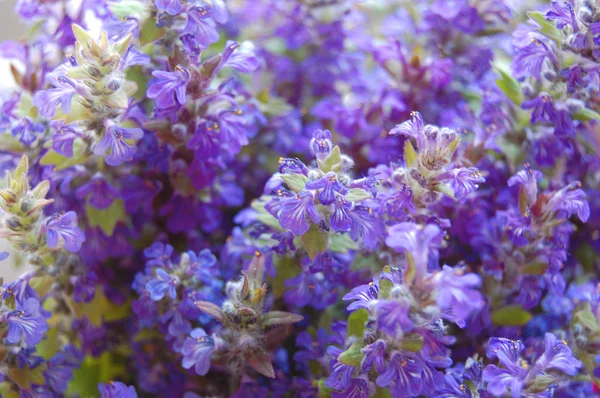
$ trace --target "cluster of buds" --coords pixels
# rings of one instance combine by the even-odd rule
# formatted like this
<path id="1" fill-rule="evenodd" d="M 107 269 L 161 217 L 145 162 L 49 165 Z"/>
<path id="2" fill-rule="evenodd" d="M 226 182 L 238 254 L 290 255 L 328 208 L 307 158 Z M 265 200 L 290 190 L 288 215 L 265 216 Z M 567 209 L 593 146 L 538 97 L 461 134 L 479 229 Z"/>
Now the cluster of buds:
<path id="1" fill-rule="evenodd" d="M 408 191 L 413 202 L 416 207 L 424 207 L 439 200 L 445 195 L 455 199 L 461 199 L 476 189 L 485 179 L 475 167 L 452 167 L 451 163 L 455 150 L 461 139 L 456 131 L 431 125 L 426 125 L 420 113 L 412 111 L 411 119 L 398 125 L 390 131 L 390 135 L 403 135 L 407 137 L 404 146 L 404 157 L 405 165 L 394 170 L 392 174 L 391 183 L 394 187 L 401 186 L 400 191 Z M 416 148 L 411 141 L 412 138 L 415 142 Z"/>
<path id="2" fill-rule="evenodd" d="M 263 282 L 264 265 L 265 259 L 258 253 L 240 280 L 228 282 L 225 289 L 228 298 L 220 307 L 210 302 L 200 301 L 195 303 L 197 308 L 218 320 L 223 326 L 218 337 L 199 336 L 196 340 L 203 345 L 209 342 L 212 346 L 212 363 L 224 365 L 233 374 L 243 374 L 243 370 L 246 364 L 259 373 L 267 377 L 274 378 L 275 374 L 269 355 L 270 351 L 282 342 L 289 333 L 290 325 L 301 321 L 303 317 L 296 314 L 280 311 L 264 312 L 263 308 L 267 290 L 267 286 Z"/>
<path id="3" fill-rule="evenodd" d="M 150 59 L 133 48 L 131 33 L 114 43 L 110 43 L 106 32 L 102 32 L 98 42 L 92 36 L 78 25 L 73 25 L 73 32 L 77 40 L 75 44 L 75 55 L 70 55 L 67 62 L 48 75 L 47 80 L 54 88 L 37 92 L 33 101 L 44 117 L 63 121 L 65 125 L 71 125 L 76 133 L 69 137 L 69 145 L 63 141 L 60 146 L 64 155 L 71 157 L 73 150 L 64 150 L 64 146 L 72 146 L 74 141 L 78 136 L 86 142 L 94 145 L 94 153 L 99 156 L 106 156 L 108 151 L 107 163 L 117 165 L 130 158 L 133 152 L 126 140 L 140 139 L 143 132 L 139 129 L 123 128 L 118 125 L 124 119 L 132 97 L 138 88 L 135 82 L 126 79 L 126 70 L 132 66 L 146 64 Z M 82 126 L 87 133 L 78 132 Z M 54 150 L 60 151 L 57 146 L 53 146 Z"/>
<path id="4" fill-rule="evenodd" d="M 14 173 L 7 172 L 6 179 L 6 185 L 0 192 L 0 206 L 3 210 L 0 236 L 7 239 L 21 250 L 30 251 L 34 248 L 39 246 L 41 237 L 39 233 L 44 221 L 42 209 L 54 200 L 45 198 L 51 185 L 46 179 L 38 184 L 31 190 L 27 179 L 28 165 L 28 158 L 24 155 Z"/>

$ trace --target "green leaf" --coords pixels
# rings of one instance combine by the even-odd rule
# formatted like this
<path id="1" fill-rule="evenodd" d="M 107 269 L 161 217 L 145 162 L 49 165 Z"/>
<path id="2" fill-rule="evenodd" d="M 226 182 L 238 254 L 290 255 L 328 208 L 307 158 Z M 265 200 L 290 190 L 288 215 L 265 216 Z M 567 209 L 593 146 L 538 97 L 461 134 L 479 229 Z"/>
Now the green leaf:
<path id="1" fill-rule="evenodd" d="M 535 262 L 530 264 L 529 264 L 522 269 L 521 271 L 523 274 L 540 276 L 544 274 L 546 271 L 548 267 L 548 263 L 544 262 Z"/>
<path id="2" fill-rule="evenodd" d="M 391 394 L 387 388 L 377 387 L 376 390 L 375 395 L 374 393 L 373 398 L 392 398 L 392 396 Z"/>
<path id="3" fill-rule="evenodd" d="M 107 209 L 97 209 L 86 203 L 86 212 L 91 227 L 99 226 L 100 228 L 106 236 L 112 236 L 117 223 L 126 219 L 126 213 L 121 199 L 114 201 Z"/>
<path id="4" fill-rule="evenodd" d="M 583 108 L 583 109 L 577 112 L 572 115 L 573 119 L 581 121 L 598 120 L 600 120 L 600 114 L 592 110 L 587 108 Z"/>
<path id="5" fill-rule="evenodd" d="M 491 317 L 492 322 L 496 325 L 503 326 L 520 326 L 524 325 L 531 320 L 532 316 L 529 312 L 523 309 L 521 305 L 510 305 L 492 312 Z"/>
<path id="6" fill-rule="evenodd" d="M 274 255 L 273 260 L 274 266 L 277 272 L 275 278 L 268 284 L 272 287 L 275 298 L 281 298 L 285 291 L 284 282 L 295 277 L 300 273 L 301 267 L 297 259 L 293 258 L 285 257 Z"/>
<path id="7" fill-rule="evenodd" d="M 36 354 L 47 360 L 51 359 L 57 352 L 60 345 L 57 338 L 59 330 L 58 327 L 52 327 L 46 334 L 46 338 L 39 343 L 36 347 Z"/>
<path id="8" fill-rule="evenodd" d="M 401 342 L 400 347 L 405 350 L 413 352 L 418 352 L 423 348 L 424 342 L 423 336 L 417 333 L 410 333 L 404 336 Z"/>
<path id="9" fill-rule="evenodd" d="M 500 75 L 500 79 L 496 79 L 496 84 L 507 97 L 516 105 L 521 106 L 523 101 L 523 97 L 521 89 L 519 82 L 500 66 L 496 66 L 495 71 Z"/>
<path id="10" fill-rule="evenodd" d="M 348 348 L 348 349 L 339 355 L 338 361 L 344 364 L 355 367 L 359 367 L 365 355 L 361 351 L 365 344 L 361 341 L 357 341 Z"/>
<path id="11" fill-rule="evenodd" d="M 56 171 L 58 171 L 75 165 L 84 163 L 90 157 L 87 153 L 86 146 L 84 142 L 80 139 L 76 138 L 73 144 L 73 156 L 70 158 L 59 154 L 53 150 L 49 150 L 40 160 L 40 164 L 45 165 L 54 165 Z"/>
<path id="12" fill-rule="evenodd" d="M 342 163 L 341 153 L 339 148 L 336 144 L 328 156 L 324 161 L 318 160 L 318 164 L 320 169 L 325 173 L 332 171 L 337 172 L 341 171 L 341 167 Z"/>
<path id="13" fill-rule="evenodd" d="M 365 324 L 368 320 L 369 316 L 368 310 L 364 308 L 360 308 L 350 314 L 348 318 L 347 329 L 347 334 L 350 336 L 362 337 L 365 329 Z"/>
<path id="14" fill-rule="evenodd" d="M 312 224 L 310 229 L 303 235 L 302 234 L 301 240 L 305 248 L 309 255 L 310 259 L 314 259 L 317 254 L 323 253 L 327 250 L 328 244 L 328 235 L 321 232 L 316 224 Z"/>
<path id="15" fill-rule="evenodd" d="M 0 151 L 20 152 L 24 152 L 26 149 L 19 139 L 13 136 L 9 133 L 5 133 L 0 136 Z"/>
<path id="16" fill-rule="evenodd" d="M 71 297 L 67 297 L 67 304 L 76 318 L 80 319 L 86 316 L 92 324 L 97 327 L 100 327 L 104 321 L 109 322 L 120 320 L 125 318 L 130 315 L 130 304 L 129 302 L 119 305 L 112 303 L 105 295 L 102 289 L 97 288 L 94 298 L 90 302 L 86 303 L 75 302 Z"/>
<path id="17" fill-rule="evenodd" d="M 536 23 L 540 25 L 539 32 L 555 42 L 556 44 L 561 45 L 561 32 L 556 28 L 555 24 L 547 20 L 544 13 L 537 11 L 531 11 L 527 13 L 528 17 L 535 21 Z"/>
<path id="18" fill-rule="evenodd" d="M 367 191 L 363 189 L 359 188 L 351 188 L 345 196 L 345 199 L 349 201 L 356 202 L 363 201 L 361 200 L 369 199 L 373 198 L 373 195 Z"/>
<path id="19" fill-rule="evenodd" d="M 404 156 L 405 162 L 407 167 L 410 168 L 414 167 L 416 165 L 418 161 L 418 155 L 414 148 L 412 144 L 409 140 L 405 140 L 404 151 Z"/>
<path id="20" fill-rule="evenodd" d="M 147 87 L 149 79 L 140 66 L 134 66 L 136 67 L 129 68 L 126 73 L 126 77 L 128 81 L 133 82 L 137 85 L 137 90 L 133 97 L 134 99 L 142 100 L 146 97 Z"/>
<path id="21" fill-rule="evenodd" d="M 350 250 L 357 250 L 359 247 L 357 243 L 351 239 L 348 233 L 339 233 L 337 234 L 331 235 L 330 239 L 331 239 L 329 247 L 330 251 L 338 253 L 346 253 Z"/>
<path id="22" fill-rule="evenodd" d="M 119 378 L 127 373 L 124 365 L 116 362 L 113 354 L 109 352 L 105 352 L 100 357 L 96 358 L 89 356 L 85 358 L 79 369 L 74 370 L 72 380 L 69 382 L 66 396 L 95 397 L 99 395 L 97 388 L 98 383 L 106 383 Z"/>
<path id="23" fill-rule="evenodd" d="M 32 369 L 27 364 L 22 368 L 16 367 L 12 368 L 8 368 L 7 375 L 15 384 L 23 390 L 31 390 L 31 384 L 44 385 L 45 383 L 45 379 L 43 373 L 46 369 L 46 364 L 42 364 Z"/>
<path id="24" fill-rule="evenodd" d="M 38 276 L 30 278 L 29 284 L 36 292 L 40 297 L 44 297 L 54 282 L 54 278 L 48 275 L 42 275 Z"/>
<path id="25" fill-rule="evenodd" d="M 120 19 L 128 17 L 137 16 L 139 20 L 145 18 L 139 18 L 147 14 L 147 8 L 144 3 L 137 0 L 120 0 L 118 1 L 110 2 L 108 7 L 112 13 Z"/>
<path id="26" fill-rule="evenodd" d="M 326 384 L 324 380 L 316 380 L 318 381 L 313 381 L 313 386 L 317 387 L 318 389 L 318 398 L 330 398 L 332 395 L 333 391 L 334 390 L 324 385 Z"/>
<path id="27" fill-rule="evenodd" d="M 281 177 L 284 181 L 293 191 L 298 192 L 302 191 L 305 187 L 306 183 L 308 182 L 308 178 L 302 174 L 298 174 L 294 173 L 295 174 L 282 174 Z"/>
<path id="28" fill-rule="evenodd" d="M 591 330 L 592 331 L 597 331 L 599 328 L 596 320 L 593 313 L 589 310 L 584 310 L 577 312 L 575 315 L 575 320 L 576 320 L 587 328 Z"/>
<path id="29" fill-rule="evenodd" d="M 165 35 L 165 30 L 156 26 L 156 21 L 152 18 L 148 18 L 141 24 L 139 38 L 141 46 L 151 43 L 161 38 Z"/>

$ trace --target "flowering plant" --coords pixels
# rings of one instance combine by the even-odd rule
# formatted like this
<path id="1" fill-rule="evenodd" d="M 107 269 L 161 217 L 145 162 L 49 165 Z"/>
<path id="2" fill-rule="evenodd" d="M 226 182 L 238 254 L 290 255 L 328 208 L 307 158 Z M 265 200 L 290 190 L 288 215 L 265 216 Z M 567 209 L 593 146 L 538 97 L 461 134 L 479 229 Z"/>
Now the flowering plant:
<path id="1" fill-rule="evenodd" d="M 0 56 L 10 64 L 10 89 L 0 93 L 0 170 L 6 177 L 0 185 L 0 236 L 9 248 L 0 254 L 3 267 L 25 267 L 17 280 L 0 280 L 0 396 L 7 397 L 383 397 L 578 397 L 598 394 L 600 386 L 600 117 L 600 5 L 588 0 L 527 1 L 513 7 L 503 1 L 433 0 L 410 2 L 398 0 L 17 0 L 16 11 L 31 27 L 24 39 L 0 43 Z"/>

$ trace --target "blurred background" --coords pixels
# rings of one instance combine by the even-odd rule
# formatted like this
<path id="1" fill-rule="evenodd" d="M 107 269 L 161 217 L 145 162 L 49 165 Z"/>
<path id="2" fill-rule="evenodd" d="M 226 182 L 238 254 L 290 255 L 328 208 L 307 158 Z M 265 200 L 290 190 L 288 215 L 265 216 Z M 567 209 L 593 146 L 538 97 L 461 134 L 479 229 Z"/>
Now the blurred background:
<path id="1" fill-rule="evenodd" d="M 25 32 L 25 28 L 13 11 L 15 6 L 16 0 L 0 0 L 0 41 L 9 40 L 18 40 Z M 14 269 L 10 258 L 0 263 L 0 276 L 9 281 L 13 280 L 25 270 L 23 269 Z M 3 91 L 10 89 L 9 83 L 12 78 L 9 73 L 8 64 L 5 60 L 0 60 L 0 90 Z M 6 240 L 0 239 L 0 251 L 9 251 Z"/>

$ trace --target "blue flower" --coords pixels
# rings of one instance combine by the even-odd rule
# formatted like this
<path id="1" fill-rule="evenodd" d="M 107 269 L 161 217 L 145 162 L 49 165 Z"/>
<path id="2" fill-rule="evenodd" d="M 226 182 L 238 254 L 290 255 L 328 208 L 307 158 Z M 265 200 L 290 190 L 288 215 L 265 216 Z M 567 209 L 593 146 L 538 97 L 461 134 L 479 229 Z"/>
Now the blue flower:
<path id="1" fill-rule="evenodd" d="M 328 172 L 325 176 L 319 179 L 312 181 L 307 182 L 305 188 L 311 190 L 320 190 L 317 195 L 317 197 L 321 203 L 321 204 L 326 205 L 333 203 L 335 200 L 335 192 L 339 193 L 344 194 L 348 191 L 347 188 L 340 183 L 337 177 L 337 174 L 333 172 Z"/>
<path id="2" fill-rule="evenodd" d="M 217 269 L 213 268 L 216 263 L 216 258 L 209 249 L 204 249 L 196 255 L 192 250 L 187 252 L 190 262 L 188 272 L 192 273 L 202 282 L 207 285 L 212 285 L 217 275 Z"/>
<path id="3" fill-rule="evenodd" d="M 173 107 L 177 104 L 184 105 L 186 102 L 186 88 L 191 76 L 188 70 L 178 65 L 175 72 L 157 71 L 151 72 L 156 79 L 153 79 L 149 84 L 147 94 L 148 98 L 155 99 L 157 108 L 167 109 Z"/>
<path id="4" fill-rule="evenodd" d="M 70 252 L 75 252 L 79 251 L 85 239 L 85 235 L 81 229 L 77 227 L 78 222 L 76 212 L 70 211 L 62 215 L 57 213 L 49 218 L 46 223 L 47 235 L 46 234 L 47 243 L 50 248 L 57 248 L 62 241 L 66 250 Z"/>
<path id="5" fill-rule="evenodd" d="M 387 345 L 384 340 L 378 340 L 373 343 L 368 345 L 361 349 L 361 352 L 365 355 L 361 363 L 361 372 L 365 373 L 369 373 L 375 363 L 375 368 L 379 374 L 383 373 L 386 368 L 386 353 Z"/>
<path id="6" fill-rule="evenodd" d="M 421 392 L 422 388 L 422 381 L 420 375 L 423 369 L 423 364 L 420 359 L 411 353 L 405 353 L 398 351 L 393 351 L 387 369 L 377 377 L 376 383 L 381 387 L 388 387 L 393 397 L 397 398 L 404 397 L 418 396 Z"/>
<path id="7" fill-rule="evenodd" d="M 385 230 L 382 220 L 374 214 L 373 209 L 367 206 L 356 205 L 353 210 L 349 211 L 348 214 L 352 221 L 350 232 L 350 237 L 356 241 L 360 237 L 362 237 L 362 242 L 366 249 L 375 249 L 380 239 L 384 236 Z"/>
<path id="8" fill-rule="evenodd" d="M 410 304 L 403 300 L 381 300 L 377 302 L 375 309 L 377 320 L 377 325 L 378 329 L 392 337 L 399 339 L 403 336 L 405 332 L 412 330 L 413 324 L 409 316 L 409 310 Z"/>
<path id="9" fill-rule="evenodd" d="M 348 211 L 351 209 L 352 205 L 351 203 L 341 196 L 338 196 L 336 201 L 334 203 L 334 211 L 330 218 L 330 225 L 333 230 L 340 232 L 347 231 L 351 228 L 352 224 L 352 220 L 348 214 Z"/>
<path id="10" fill-rule="evenodd" d="M 108 383 L 99 383 L 98 388 L 101 398 L 137 398 L 137 393 L 135 387 L 131 386 L 128 386 L 121 382 L 114 382 L 112 381 Z"/>
<path id="11" fill-rule="evenodd" d="M 210 359 L 212 352 L 216 349 L 214 339 L 206 334 L 204 330 L 200 328 L 195 328 L 190 334 L 191 337 L 187 337 L 183 345 L 182 352 L 184 356 L 182 360 L 182 366 L 186 369 L 190 369 L 193 365 L 195 372 L 199 375 L 206 375 L 210 367 Z"/>
<path id="12" fill-rule="evenodd" d="M 438 180 L 444 181 L 449 179 L 450 185 L 454 192 L 454 197 L 457 199 L 462 199 L 479 187 L 479 184 L 484 183 L 485 179 L 481 174 L 477 168 L 471 167 L 467 168 L 458 168 L 442 174 L 438 176 Z"/>
<path id="13" fill-rule="evenodd" d="M 29 298 L 22 304 L 16 306 L 16 310 L 9 312 L 7 315 L 8 328 L 7 341 L 12 344 L 18 344 L 23 337 L 25 344 L 30 346 L 40 343 L 44 334 L 48 328 L 46 320 L 40 312 L 40 302 L 34 298 Z"/>
<path id="14" fill-rule="evenodd" d="M 379 287 L 379 280 L 374 281 L 354 288 L 348 293 L 343 297 L 343 300 L 356 300 L 346 307 L 348 311 L 353 311 L 360 308 L 364 308 L 368 309 L 372 304 L 376 303 L 378 299 Z"/>
<path id="15" fill-rule="evenodd" d="M 160 11 L 165 11 L 169 14 L 171 15 L 175 15 L 179 13 L 180 12 L 182 8 L 181 4 L 179 0 L 155 0 L 155 4 L 157 9 Z"/>
<path id="16" fill-rule="evenodd" d="M 580 361 L 574 357 L 569 347 L 564 341 L 558 340 L 554 334 L 550 333 L 545 333 L 544 340 L 544 352 L 541 357 L 539 357 L 532 368 L 530 378 L 534 377 L 539 373 L 544 372 L 550 369 L 558 370 L 569 375 L 573 376 L 577 374 L 582 365 L 581 361 Z"/>
<path id="17" fill-rule="evenodd" d="M 101 173 L 96 173 L 89 182 L 76 189 L 75 194 L 78 199 L 84 199 L 88 198 L 88 203 L 93 207 L 97 209 L 107 209 L 116 199 L 120 198 L 120 194 L 119 190 L 107 182 L 104 178 Z"/>
<path id="18" fill-rule="evenodd" d="M 282 199 L 280 203 L 281 209 L 279 216 L 279 221 L 282 227 L 289 230 L 296 235 L 302 235 L 307 232 L 310 227 L 307 216 L 317 225 L 321 219 L 320 213 L 318 213 L 314 204 L 314 197 L 310 192 L 305 190 L 300 192 L 295 196 Z"/>
<path id="19" fill-rule="evenodd" d="M 29 280 L 32 275 L 33 274 L 29 273 L 23 275 L 11 283 L 7 285 L 1 296 L 3 300 L 7 300 L 12 297 L 19 306 L 24 303 L 31 298 L 38 299 L 38 295 L 34 289 L 29 285 Z"/>
<path id="20" fill-rule="evenodd" d="M 438 285 L 438 293 L 437 302 L 442 310 L 444 318 L 454 322 L 461 327 L 464 327 L 466 322 L 472 315 L 483 307 L 484 303 L 483 297 L 478 289 L 481 284 L 481 279 L 477 274 L 471 273 L 464 273 L 463 268 L 454 268 L 444 265 L 441 272 L 436 273 L 434 279 Z"/>
<path id="21" fill-rule="evenodd" d="M 124 128 L 112 123 L 111 123 L 100 140 L 95 146 L 93 152 L 98 156 L 106 157 L 105 159 L 106 163 L 112 166 L 117 166 L 133 158 L 136 148 L 126 141 L 128 141 L 141 139 L 144 134 L 142 130 L 138 128 Z M 106 155 L 108 151 L 110 153 Z"/>
<path id="22" fill-rule="evenodd" d="M 171 245 L 158 242 L 155 242 L 149 247 L 144 250 L 144 254 L 147 259 L 146 268 L 161 267 L 168 269 L 172 268 L 171 260 L 171 256 L 173 252 L 173 248 Z"/>
<path id="23" fill-rule="evenodd" d="M 482 377 L 488 384 L 488 391 L 495 396 L 500 396 L 504 395 L 509 387 L 512 397 L 519 397 L 528 372 L 528 364 L 521 359 L 520 355 L 524 348 L 523 344 L 519 341 L 515 341 L 504 338 L 491 338 L 486 354 L 491 359 L 497 358 L 503 367 L 503 369 L 495 365 L 489 365 L 484 369 Z"/>
<path id="24" fill-rule="evenodd" d="M 172 276 L 167 273 L 164 269 L 160 268 L 156 268 L 155 273 L 154 279 L 148 281 L 146 285 L 146 289 L 150 294 L 151 299 L 154 301 L 158 301 L 162 299 L 167 292 L 171 299 L 175 299 L 177 296 L 177 288 L 179 284 L 179 280 L 176 276 Z"/>

